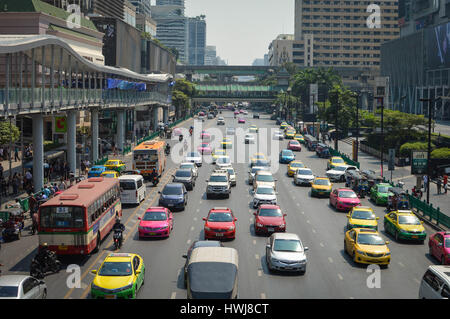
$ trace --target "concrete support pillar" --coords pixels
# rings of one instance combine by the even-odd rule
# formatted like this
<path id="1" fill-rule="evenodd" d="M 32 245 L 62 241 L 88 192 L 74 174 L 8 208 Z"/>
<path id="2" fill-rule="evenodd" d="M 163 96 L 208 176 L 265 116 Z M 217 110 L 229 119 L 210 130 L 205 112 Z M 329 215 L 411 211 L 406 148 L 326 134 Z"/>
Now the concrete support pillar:
<path id="1" fill-rule="evenodd" d="M 117 112 L 117 148 L 121 151 L 122 151 L 124 147 L 125 131 L 125 112 L 124 110 L 120 110 L 118 111 Z"/>
<path id="2" fill-rule="evenodd" d="M 154 131 L 156 131 L 158 127 L 159 117 L 158 119 L 159 111 L 159 107 L 155 106 L 154 108 L 153 106 L 152 114 L 153 112 L 152 116 L 153 126 Z"/>
<path id="3" fill-rule="evenodd" d="M 76 120 L 77 112 L 75 111 L 68 111 L 67 114 L 67 152 L 68 164 L 71 172 L 75 174 L 76 176 Z"/>
<path id="4" fill-rule="evenodd" d="M 164 107 L 163 110 L 163 122 L 166 123 L 168 122 L 169 116 L 169 107 Z"/>
<path id="5" fill-rule="evenodd" d="M 32 129 L 33 135 L 32 139 L 33 143 L 33 173 L 32 171 L 33 179 L 33 183 L 35 192 L 39 191 L 43 188 L 44 178 L 44 160 L 43 137 L 43 117 L 41 113 L 37 114 L 32 114 Z"/>
<path id="6" fill-rule="evenodd" d="M 91 133 L 92 139 L 92 163 L 93 163 L 98 160 L 99 156 L 99 147 L 98 143 L 99 131 L 99 124 L 98 117 L 99 113 L 98 109 L 92 109 L 91 112 L 91 129 L 92 135 Z"/>

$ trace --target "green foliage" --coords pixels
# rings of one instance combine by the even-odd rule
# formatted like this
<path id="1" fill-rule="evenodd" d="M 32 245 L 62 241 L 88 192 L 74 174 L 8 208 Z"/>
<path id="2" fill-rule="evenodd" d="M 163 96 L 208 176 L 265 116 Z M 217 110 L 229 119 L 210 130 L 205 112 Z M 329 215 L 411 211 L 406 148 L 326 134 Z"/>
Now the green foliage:
<path id="1" fill-rule="evenodd" d="M 178 79 L 173 89 L 175 91 L 179 91 L 183 93 L 189 97 L 191 97 L 195 96 L 196 92 L 195 86 L 189 81 L 188 81 L 184 79 Z"/>
<path id="2" fill-rule="evenodd" d="M 408 142 L 401 145 L 401 146 L 399 150 L 400 154 L 400 156 L 404 157 L 408 157 L 411 155 L 411 151 L 427 151 L 428 149 L 428 144 L 425 142 Z M 434 147 L 433 143 L 432 145 L 431 144 L 432 148 Z"/>
<path id="3" fill-rule="evenodd" d="M 432 159 L 450 159 L 450 148 L 440 148 L 433 150 L 430 155 Z"/>
<path id="4" fill-rule="evenodd" d="M 319 109 L 319 116 L 321 119 L 334 124 L 336 121 L 336 115 L 338 119 L 338 127 L 339 131 L 347 132 L 349 127 L 353 127 L 356 117 L 356 104 L 357 102 L 354 93 L 348 89 L 336 83 L 329 91 L 329 101 L 322 103 L 318 103 Z"/>
<path id="5" fill-rule="evenodd" d="M 291 84 L 294 95 L 302 97 L 305 101 L 309 91 L 309 85 L 317 83 L 317 84 L 326 86 L 328 90 L 332 89 L 334 85 L 342 86 L 342 81 L 339 75 L 331 68 L 313 68 L 309 69 L 302 70 L 294 74 L 291 78 Z"/>
<path id="6" fill-rule="evenodd" d="M 10 142 L 14 143 L 14 142 L 18 141 L 20 135 L 20 131 L 18 127 L 11 123 L 11 126 L 9 121 L 0 121 L 0 145 L 6 145 L 10 143 Z"/>

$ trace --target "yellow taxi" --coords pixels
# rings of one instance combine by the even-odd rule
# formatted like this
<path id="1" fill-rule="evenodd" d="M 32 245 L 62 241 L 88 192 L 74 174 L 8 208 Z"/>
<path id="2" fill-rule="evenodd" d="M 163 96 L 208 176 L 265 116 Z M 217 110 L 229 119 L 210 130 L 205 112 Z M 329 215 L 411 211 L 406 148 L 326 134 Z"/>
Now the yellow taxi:
<path id="1" fill-rule="evenodd" d="M 116 171 L 108 170 L 110 171 L 105 171 L 100 175 L 101 177 L 110 178 L 117 178 L 121 175 Z"/>
<path id="2" fill-rule="evenodd" d="M 105 259 L 98 270 L 92 270 L 91 272 L 96 275 L 91 285 L 91 297 L 95 299 L 123 299 L 135 299 L 138 291 L 144 283 L 145 273 L 145 267 L 143 258 L 137 254 L 123 253 L 110 253 Z"/>
<path id="3" fill-rule="evenodd" d="M 219 157 L 226 156 L 227 154 L 226 155 L 226 150 L 222 149 L 217 149 L 212 152 L 212 155 L 213 163 L 215 163 Z"/>
<path id="4" fill-rule="evenodd" d="M 251 125 L 249 128 L 249 133 L 258 133 L 258 127 L 255 125 Z"/>
<path id="5" fill-rule="evenodd" d="M 348 220 L 347 225 L 347 229 L 360 228 L 367 228 L 371 229 L 378 230 L 378 223 L 379 217 L 376 217 L 372 208 L 365 206 L 356 206 L 358 207 L 353 207 L 351 211 L 347 215 Z"/>
<path id="6" fill-rule="evenodd" d="M 284 130 L 286 128 L 290 125 L 287 124 L 287 122 L 282 122 L 280 125 L 280 129 Z"/>
<path id="7" fill-rule="evenodd" d="M 387 268 L 390 262 L 391 253 L 387 246 L 389 242 L 384 240 L 376 230 L 363 228 L 355 228 L 347 231 L 345 234 L 344 245 L 344 249 L 353 259 L 355 263 L 370 264 L 378 264 L 385 268 Z"/>
<path id="8" fill-rule="evenodd" d="M 288 166 L 287 169 L 287 175 L 290 177 L 294 176 L 299 168 L 303 168 L 307 167 L 302 163 L 304 162 L 298 161 L 291 161 Z"/>
<path id="9" fill-rule="evenodd" d="M 399 210 L 395 211 L 392 211 L 384 216 L 384 228 L 386 232 L 394 236 L 397 242 L 401 239 L 412 240 L 417 240 L 423 243 L 426 238 L 426 231 L 423 226 L 423 222 L 419 220 L 417 216 L 410 210 Z"/>
<path id="10" fill-rule="evenodd" d="M 334 167 L 347 165 L 344 160 L 340 157 L 332 156 L 327 163 L 327 170 L 330 170 L 334 168 Z"/>
<path id="11" fill-rule="evenodd" d="M 318 197 L 322 196 L 329 197 L 332 190 L 332 185 L 334 185 L 330 182 L 329 178 L 323 177 L 316 177 L 311 185 L 311 196 L 314 197 Z"/>
<path id="12" fill-rule="evenodd" d="M 267 160 L 265 155 L 262 153 L 255 153 L 250 160 L 251 160 L 251 164 L 254 164 L 255 163 L 259 160 Z"/>
<path id="13" fill-rule="evenodd" d="M 223 139 L 221 143 L 222 148 L 225 149 L 232 148 L 232 142 L 230 138 L 223 138 Z"/>
<path id="14" fill-rule="evenodd" d="M 126 170 L 126 166 L 124 162 L 120 160 L 113 159 L 107 161 L 104 166 L 108 169 L 110 170 L 114 170 L 118 172 L 122 172 L 122 171 Z"/>
<path id="15" fill-rule="evenodd" d="M 302 134 L 295 134 L 294 136 L 294 140 L 296 140 L 303 144 L 304 144 L 304 138 Z"/>
<path id="16" fill-rule="evenodd" d="M 295 133 L 295 130 L 287 130 L 285 133 L 285 138 L 288 139 L 293 139 L 295 135 L 296 131 Z"/>

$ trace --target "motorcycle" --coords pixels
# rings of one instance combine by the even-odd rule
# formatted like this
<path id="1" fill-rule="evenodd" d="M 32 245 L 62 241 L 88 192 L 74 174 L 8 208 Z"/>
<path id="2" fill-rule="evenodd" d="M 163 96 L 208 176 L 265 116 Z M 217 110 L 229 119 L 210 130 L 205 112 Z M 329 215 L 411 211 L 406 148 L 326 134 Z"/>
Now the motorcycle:
<path id="1" fill-rule="evenodd" d="M 50 251 L 46 257 L 44 259 L 42 263 L 38 261 L 36 257 L 34 257 L 31 263 L 30 272 L 30 276 L 40 279 L 44 278 L 46 273 L 49 272 L 57 273 L 60 271 L 61 267 L 61 263 L 58 259 L 57 261 L 56 255 L 55 253 Z"/>
<path id="2" fill-rule="evenodd" d="M 21 236 L 22 224 L 20 223 L 7 223 L 5 226 L 5 227 L 2 232 L 2 236 L 5 242 L 6 241 L 19 240 Z"/>
<path id="3" fill-rule="evenodd" d="M 160 177 L 157 176 L 153 177 L 152 182 L 154 186 L 157 186 L 159 182 L 159 178 Z"/>
<path id="4" fill-rule="evenodd" d="M 165 148 L 165 152 L 166 156 L 170 155 L 170 148 Z"/>
<path id="5" fill-rule="evenodd" d="M 114 242 L 114 245 L 116 250 L 121 248 L 122 244 L 122 238 L 123 240 L 122 231 L 120 230 L 114 230 L 113 238 Z"/>

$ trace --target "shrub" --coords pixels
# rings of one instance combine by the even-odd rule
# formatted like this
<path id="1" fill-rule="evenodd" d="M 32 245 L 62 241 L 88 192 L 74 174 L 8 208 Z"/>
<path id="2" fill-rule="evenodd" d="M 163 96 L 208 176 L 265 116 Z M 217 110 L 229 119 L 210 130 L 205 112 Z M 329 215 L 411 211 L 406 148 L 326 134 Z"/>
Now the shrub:
<path id="1" fill-rule="evenodd" d="M 427 151 L 428 149 L 428 143 L 426 142 L 406 142 L 408 143 L 404 143 L 400 148 L 400 156 L 404 157 L 408 157 L 411 155 L 411 151 Z M 431 147 L 434 148 L 434 144 L 432 144 Z"/>
<path id="2" fill-rule="evenodd" d="M 440 148 L 433 150 L 431 153 L 431 158 L 436 159 L 450 159 L 450 148 Z"/>

